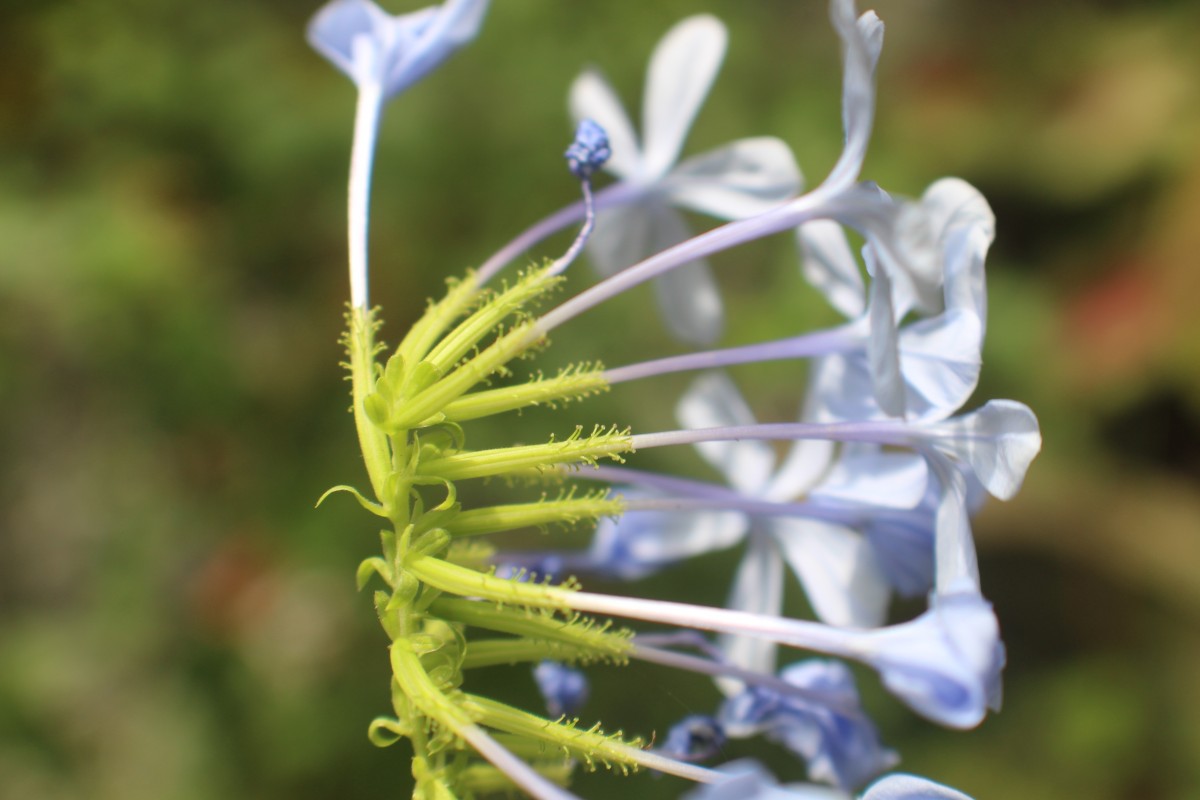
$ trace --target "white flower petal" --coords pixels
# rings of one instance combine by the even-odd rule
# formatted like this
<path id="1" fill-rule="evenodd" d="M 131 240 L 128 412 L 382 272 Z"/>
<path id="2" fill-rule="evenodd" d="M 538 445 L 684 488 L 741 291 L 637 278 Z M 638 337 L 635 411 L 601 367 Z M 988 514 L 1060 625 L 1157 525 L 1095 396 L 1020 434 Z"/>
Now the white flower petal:
<path id="1" fill-rule="evenodd" d="M 976 388 L 981 370 L 982 331 L 978 319 L 974 314 L 956 311 L 947 311 L 941 315 L 906 326 L 899 333 L 898 345 L 902 372 L 907 394 L 905 409 L 909 420 L 925 420 L 944 419 L 962 407 Z"/>
<path id="2" fill-rule="evenodd" d="M 798 499 L 810 490 L 828 472 L 836 446 L 836 442 L 825 440 L 798 440 L 793 444 L 764 491 L 760 494 L 766 499 L 781 502 L 792 501 Z"/>
<path id="3" fill-rule="evenodd" d="M 948 787 L 917 776 L 904 774 L 894 774 L 885 777 L 871 785 L 862 796 L 860 800 L 972 800 L 969 796 Z"/>
<path id="4" fill-rule="evenodd" d="M 940 593 L 952 588 L 969 584 L 978 592 L 980 587 L 977 558 L 970 524 L 966 493 L 966 479 L 960 470 L 943 455 L 931 452 L 927 454 L 930 467 L 938 480 L 939 492 L 935 526 L 935 586 Z"/>
<path id="5" fill-rule="evenodd" d="M 771 521 L 770 526 L 784 557 L 803 586 L 817 616 L 826 623 L 840 627 L 873 628 L 884 623 L 890 591 L 873 551 L 863 536 L 842 526 L 811 520 L 780 518 Z"/>
<path id="6" fill-rule="evenodd" d="M 654 288 L 666 327 L 673 336 L 686 343 L 701 346 L 711 345 L 723 333 L 723 305 L 716 282 L 706 261 L 699 259 L 667 272 L 654 280 Z M 653 252 L 660 252 L 690 238 L 691 234 L 678 212 L 663 206 L 644 206 L 649 217 Z"/>
<path id="7" fill-rule="evenodd" d="M 867 353 L 872 380 L 872 392 L 881 410 L 890 416 L 899 417 L 905 414 L 905 394 L 898 347 L 898 332 L 892 300 L 892 287 L 890 277 L 886 269 L 874 263 L 870 249 L 865 249 L 864 256 L 873 281 L 870 287 L 867 313 L 870 325 Z"/>
<path id="8" fill-rule="evenodd" d="M 825 480 L 813 490 L 812 496 L 849 503 L 905 509 L 916 507 L 925 495 L 928 482 L 928 469 L 924 458 L 911 453 L 883 451 L 876 445 L 846 445 L 841 456 L 836 462 Z"/>
<path id="9" fill-rule="evenodd" d="M 767 211 L 796 194 L 801 184 L 801 176 L 791 151 L 785 143 L 773 136 L 741 139 L 681 163 L 663 180 L 662 189 L 674 205 L 727 220 L 740 219 Z"/>
<path id="10" fill-rule="evenodd" d="M 595 269 L 601 276 L 608 277 L 642 260 L 652 253 L 655 240 L 654 224 L 656 215 L 648 209 L 651 201 L 646 200 L 629 205 L 612 207 L 599 212 L 596 217 L 595 227 L 586 244 L 587 253 Z"/>
<path id="11" fill-rule="evenodd" d="M 687 133 L 715 78 L 725 54 L 728 36 L 724 24 L 711 15 L 699 15 L 684 19 L 669 30 L 660 41 L 652 55 L 647 74 L 643 111 L 644 179 L 655 180 L 665 175 L 678 157 Z"/>
<path id="12" fill-rule="evenodd" d="M 727 604 L 729 609 L 774 616 L 781 614 L 783 598 L 783 563 L 772 536 L 758 531 L 751 531 L 747 550 L 738 568 Z M 776 643 L 764 638 L 724 635 L 719 638 L 719 647 L 731 663 L 740 667 L 769 674 L 775 673 Z M 729 679 L 717 679 L 717 685 L 728 695 L 736 694 L 743 687 L 740 682 Z"/>
<path id="13" fill-rule="evenodd" d="M 855 319 L 866 311 L 866 293 L 858 261 L 851 250 L 843 228 L 839 223 L 828 220 L 819 220 L 800 226 L 797 230 L 797 240 L 802 252 L 802 272 L 809 283 L 823 294 L 832 306 L 849 318 Z"/>
<path id="14" fill-rule="evenodd" d="M 694 429 L 733 426 L 752 425 L 756 422 L 750 409 L 732 381 L 725 373 L 713 371 L 703 374 L 694 381 L 676 406 L 676 416 L 683 426 Z M 767 442 L 755 440 L 705 442 L 697 445 L 697 449 L 704 458 L 725 477 L 731 486 L 752 497 L 759 496 L 767 482 L 775 461 L 773 450 Z"/>
<path id="15" fill-rule="evenodd" d="M 596 70 L 589 69 L 580 74 L 572 84 L 569 95 L 570 113 L 577 123 L 585 119 L 591 119 L 602 127 L 607 135 L 612 153 L 604 168 L 609 173 L 626 180 L 635 178 L 640 171 L 641 153 L 632 125 L 626 112 L 611 86 Z"/>
<path id="16" fill-rule="evenodd" d="M 745 535 L 747 519 L 739 513 L 710 511 L 690 513 L 674 512 L 631 511 L 616 519 L 606 518 L 598 524 L 589 553 L 592 570 L 628 579 L 636 579 L 691 557 L 733 546 Z"/>
<path id="17" fill-rule="evenodd" d="M 489 0 L 448 0 L 436 8 L 433 16 L 406 26 L 403 32 L 412 37 L 390 69 L 387 80 L 386 95 L 394 95 L 426 75 L 452 53 L 473 39 L 477 34 L 487 10 Z M 419 11 L 394 19 L 413 18 L 424 12 Z"/>

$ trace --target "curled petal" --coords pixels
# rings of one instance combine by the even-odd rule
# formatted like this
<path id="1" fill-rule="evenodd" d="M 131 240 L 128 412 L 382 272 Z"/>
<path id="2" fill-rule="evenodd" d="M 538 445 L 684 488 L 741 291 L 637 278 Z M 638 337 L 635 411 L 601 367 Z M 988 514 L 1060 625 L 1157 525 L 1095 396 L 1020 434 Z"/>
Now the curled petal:
<path id="1" fill-rule="evenodd" d="M 843 43 L 843 84 L 842 111 L 846 142 L 842 155 L 824 184 L 832 188 L 846 187 L 857 178 L 863 162 L 873 123 L 875 103 L 874 73 L 882 45 L 883 24 L 871 10 L 856 18 L 854 0 L 831 0 L 831 15 L 833 24 Z"/>
<path id="2" fill-rule="evenodd" d="M 308 37 L 311 45 L 352 79 L 361 88 L 369 84 L 377 86 L 384 97 L 392 97 L 425 76 L 449 56 L 476 36 L 488 7 L 488 0 L 449 0 L 440 6 L 432 6 L 410 13 L 391 16 L 369 0 L 334 0 L 319 11 L 308 25 Z"/>
<path id="3" fill-rule="evenodd" d="M 827 705 L 795 696 L 785 696 L 762 687 L 750 688 L 723 703 L 720 716 L 723 727 L 730 736 L 739 738 L 763 734 L 806 760 L 809 779 L 835 785 L 849 792 L 897 763 L 898 755 L 882 746 L 877 729 L 863 713 L 852 673 L 842 662 L 812 659 L 793 664 L 780 673 L 782 679 L 817 696 L 828 696 L 831 702 Z"/>
<path id="4" fill-rule="evenodd" d="M 888 689 L 916 711 L 931 720 L 955 728 L 970 728 L 982 721 L 989 707 L 998 710 L 1000 701 L 1000 675 L 1005 662 L 1005 652 L 992 606 L 967 583 L 953 591 L 935 595 L 927 612 L 910 622 L 871 632 L 869 644 L 870 654 L 864 659 L 877 670 Z"/>
<path id="5" fill-rule="evenodd" d="M 758 137 L 739 140 L 683 162 L 663 180 L 663 190 L 673 204 L 726 220 L 740 219 L 767 211 L 793 196 L 800 189 L 801 175 L 790 149 L 785 143 L 775 137 Z"/>
<path id="6" fill-rule="evenodd" d="M 683 20 L 670 29 L 659 42 L 653 54 L 648 68 L 643 109 L 644 156 L 642 180 L 656 180 L 666 174 L 678 157 L 687 133 L 720 68 L 726 49 L 728 36 L 724 24 L 711 15 L 697 15 Z"/>
<path id="7" fill-rule="evenodd" d="M 993 400 L 975 412 L 942 423 L 930 430 L 936 448 L 968 465 L 989 493 L 1001 499 L 1009 499 L 1017 493 L 1029 466 L 1041 448 L 1041 435 L 1036 417 L 1026 405 L 1010 400 Z"/>

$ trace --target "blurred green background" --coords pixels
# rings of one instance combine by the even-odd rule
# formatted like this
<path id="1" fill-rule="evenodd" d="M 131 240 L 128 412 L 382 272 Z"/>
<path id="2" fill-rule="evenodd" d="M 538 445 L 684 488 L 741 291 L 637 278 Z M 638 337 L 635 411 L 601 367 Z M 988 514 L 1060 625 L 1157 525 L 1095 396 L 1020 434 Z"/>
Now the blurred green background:
<path id="1" fill-rule="evenodd" d="M 407 796 L 407 754 L 368 745 L 366 723 L 388 709 L 385 644 L 365 595 L 354 594 L 353 567 L 377 545 L 372 521 L 344 497 L 312 510 L 325 487 L 362 480 L 337 347 L 344 297 L 344 192 L 354 89 L 306 47 L 301 33 L 315 3 L 4 0 L 0 16 L 0 798 L 374 798 Z M 1017 500 L 987 505 L 976 524 L 986 594 L 995 602 L 1009 650 L 1005 710 L 968 734 L 945 732 L 904 711 L 864 674 L 864 693 L 903 766 L 983 798 L 1200 798 L 1200 223 L 1200 6 L 1191 2 L 880 2 L 888 32 L 880 72 L 878 123 L 864 174 L 896 193 L 918 194 L 937 177 L 954 173 L 978 185 L 996 208 L 999 235 L 989 263 L 990 327 L 979 399 L 1008 396 L 1032 405 L 1042 422 L 1046 445 Z M 570 136 L 565 91 L 582 64 L 599 64 L 635 110 L 652 44 L 677 18 L 704 10 L 721 15 L 732 31 L 726 66 L 687 143 L 689 155 L 742 136 L 776 134 L 790 143 L 812 184 L 835 162 L 840 143 L 838 46 L 818 1 L 495 2 L 479 41 L 392 105 L 382 133 L 373 208 L 373 299 L 385 307 L 390 342 L 444 282 L 577 193 L 559 157 Z M 729 344 L 832 323 L 834 315 L 799 278 L 793 242 L 783 236 L 714 258 L 729 304 Z M 710 684 L 650 667 L 599 668 L 585 717 L 646 736 L 717 702 Z M 648 290 L 584 316 L 557 335 L 548 363 L 598 357 L 613 365 L 677 351 L 655 323 Z M 473 444 L 538 439 L 582 421 L 627 422 L 644 431 L 668 426 L 685 377 L 625 388 L 556 416 L 529 414 L 471 434 Z M 633 587 L 648 594 L 721 602 L 732 556 L 718 554 Z M 803 367 L 777 364 L 736 373 L 761 419 L 794 417 Z M 587 796 L 676 797 L 675 781 L 595 775 L 577 784 Z M 528 672 L 512 668 L 479 675 L 496 695 L 534 706 Z M 737 744 L 728 755 L 763 752 L 781 778 L 800 779 L 803 766 L 767 746 Z M 707 474 L 691 453 L 649 454 L 636 463 Z M 532 256 L 561 253 L 562 236 Z"/>

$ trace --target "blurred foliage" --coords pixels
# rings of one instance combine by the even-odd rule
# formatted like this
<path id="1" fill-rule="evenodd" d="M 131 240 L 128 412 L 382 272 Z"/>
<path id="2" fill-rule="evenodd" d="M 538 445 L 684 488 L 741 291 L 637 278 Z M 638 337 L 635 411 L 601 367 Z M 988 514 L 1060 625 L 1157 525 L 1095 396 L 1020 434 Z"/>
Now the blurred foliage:
<path id="1" fill-rule="evenodd" d="M 310 5 L 276 1 L 170 4 L 145 0 L 11 0 L 0 6 L 0 569 L 0 798 L 374 798 L 406 795 L 406 753 L 370 747 L 365 724 L 387 707 L 387 663 L 367 598 L 353 593 L 353 566 L 376 545 L 370 521 L 347 501 L 310 506 L 328 485 L 361 479 L 336 342 L 345 292 L 343 203 L 354 90 L 302 42 Z M 976 523 L 986 590 L 996 604 L 1010 652 L 1006 710 L 969 735 L 940 731 L 899 708 L 865 675 L 869 703 L 909 769 L 986 798 L 1187 798 L 1200 789 L 1200 369 L 1200 150 L 1200 6 L 1186 2 L 952 3 L 946 0 L 880 1 L 887 26 L 876 133 L 864 175 L 911 195 L 945 173 L 976 183 L 996 207 L 1000 233 L 990 264 L 991 320 L 981 397 L 1017 397 L 1039 412 L 1047 444 L 1018 500 L 989 506 Z M 834 162 L 840 143 L 837 53 L 821 3 L 663 0 L 657 3 L 496 3 L 479 41 L 393 105 L 382 133 L 373 216 L 374 299 L 384 305 L 392 340 L 443 282 L 576 194 L 559 156 L 569 136 L 565 91 L 582 64 L 598 63 L 635 109 L 647 54 L 672 21 L 701 9 L 722 15 L 732 30 L 727 64 L 688 144 L 690 153 L 745 135 L 775 134 L 790 142 L 812 183 Z M 714 259 L 730 304 L 729 344 L 820 325 L 834 317 L 797 276 L 795 246 L 782 236 Z M 588 716 L 646 735 L 716 701 L 707 681 L 640 667 L 598 668 Z M 639 292 L 562 330 L 549 359 L 597 358 L 616 364 L 675 349 L 652 323 L 649 293 Z M 669 425 L 684 376 L 620 390 L 559 417 L 529 413 L 475 441 L 530 439 L 592 419 L 632 422 L 643 431 Z M 648 594 L 721 602 L 731 560 L 719 553 L 635 588 Z M 762 419 L 793 416 L 803 367 L 775 365 L 737 371 Z M 535 694 L 524 670 L 497 669 L 481 675 L 500 696 L 531 705 Z M 578 784 L 591 797 L 632 791 L 617 778 L 597 774 Z M 637 777 L 637 797 L 676 796 L 675 782 Z M 803 768 L 776 751 L 769 762 L 782 777 L 799 778 Z M 688 452 L 672 467 L 701 472 Z M 560 252 L 558 239 L 532 256 Z"/>

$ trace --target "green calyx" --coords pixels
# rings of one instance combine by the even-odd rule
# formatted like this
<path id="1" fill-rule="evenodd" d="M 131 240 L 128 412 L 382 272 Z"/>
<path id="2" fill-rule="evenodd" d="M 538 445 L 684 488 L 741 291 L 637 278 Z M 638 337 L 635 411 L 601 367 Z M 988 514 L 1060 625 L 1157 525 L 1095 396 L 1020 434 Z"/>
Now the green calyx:
<path id="1" fill-rule="evenodd" d="M 576 584 L 497 577 L 492 566 L 492 536 L 519 529 L 568 527 L 622 513 L 624 502 L 606 491 L 576 492 L 574 488 L 526 502 L 470 507 L 460 499 L 459 482 L 474 478 L 525 476 L 620 459 L 632 450 L 630 430 L 613 426 L 577 426 L 567 438 L 546 443 L 484 450 L 469 450 L 461 423 L 528 407 L 565 404 L 607 390 L 600 365 L 579 365 L 509 386 L 488 385 L 509 375 L 510 364 L 545 343 L 530 310 L 561 282 L 543 268 L 526 271 L 513 285 L 496 292 L 480 289 L 472 275 L 450 285 L 446 297 L 430 306 L 382 365 L 376 311 L 350 310 L 345 338 L 356 428 L 374 498 L 345 485 L 327 491 L 350 493 L 364 509 L 390 523 L 381 533 L 382 552 L 363 561 L 356 576 L 360 589 L 376 581 L 375 604 L 380 623 L 390 640 L 393 715 L 373 720 L 367 734 L 378 747 L 408 739 L 414 749 L 413 772 L 420 797 L 470 797 L 513 789 L 505 774 L 475 755 L 466 744 L 487 732 L 549 780 L 565 784 L 575 761 L 592 768 L 601 763 L 628 772 L 642 762 L 641 741 L 576 727 L 576 721 L 554 721 L 462 691 L 467 671 L 478 667 L 535 662 L 547 658 L 579 664 L 627 662 L 633 632 L 568 610 L 565 600 Z"/>

